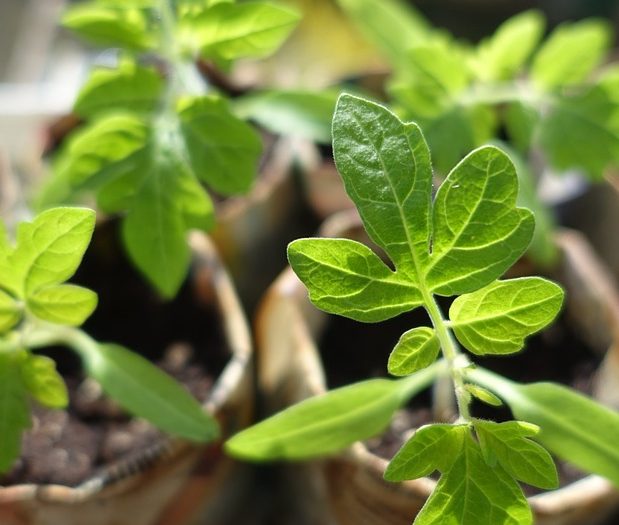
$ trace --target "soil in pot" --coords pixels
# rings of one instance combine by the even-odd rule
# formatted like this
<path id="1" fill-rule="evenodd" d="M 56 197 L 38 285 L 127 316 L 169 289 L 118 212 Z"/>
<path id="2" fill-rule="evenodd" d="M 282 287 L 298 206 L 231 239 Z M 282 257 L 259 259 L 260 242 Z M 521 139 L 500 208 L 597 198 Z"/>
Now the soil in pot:
<path id="1" fill-rule="evenodd" d="M 93 240 L 80 269 L 72 281 L 95 290 L 99 296 L 99 307 L 83 328 L 98 341 L 112 341 L 123 345 L 155 362 L 163 369 L 185 385 L 198 400 L 203 401 L 207 398 L 212 385 L 230 357 L 214 305 L 208 306 L 203 298 L 213 294 L 208 282 L 185 283 L 176 299 L 164 303 L 133 268 L 118 243 L 117 223 L 110 221 L 98 225 Z M 102 394 L 97 384 L 89 379 L 84 379 L 79 358 L 66 348 L 50 348 L 43 352 L 54 358 L 69 387 L 70 404 L 67 410 L 49 410 L 38 407 L 33 408 L 33 427 L 24 435 L 22 455 L 11 472 L 0 479 L 1 485 L 29 483 L 76 485 L 90 478 L 106 465 L 140 457 L 138 468 L 150 459 L 143 453 L 160 441 L 162 434 L 145 421 L 132 418 Z"/>

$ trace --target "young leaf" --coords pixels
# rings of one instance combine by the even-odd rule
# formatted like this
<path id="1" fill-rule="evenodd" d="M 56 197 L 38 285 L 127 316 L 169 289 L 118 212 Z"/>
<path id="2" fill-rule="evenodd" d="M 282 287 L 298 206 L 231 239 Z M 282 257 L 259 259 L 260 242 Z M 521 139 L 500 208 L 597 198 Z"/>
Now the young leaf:
<path id="1" fill-rule="evenodd" d="M 607 478 L 619 487 L 619 450 L 616 445 L 616 438 L 619 434 L 619 414 L 570 389 L 551 383 L 518 384 L 481 368 L 467 371 L 468 379 L 491 390 L 501 397 L 510 407 L 515 417 L 539 426 L 541 430 L 535 439 L 554 454 L 586 471 L 598 474 Z"/>
<path id="2" fill-rule="evenodd" d="M 21 317 L 22 312 L 18 304 L 13 297 L 0 289 L 0 334 L 8 331 L 18 323 Z"/>
<path id="3" fill-rule="evenodd" d="M 388 362 L 388 370 L 390 374 L 397 376 L 405 376 L 425 368 L 433 363 L 436 359 L 440 350 L 440 344 L 433 329 L 426 327 L 417 327 L 406 332 L 402 335 L 390 355 Z"/>
<path id="4" fill-rule="evenodd" d="M 248 95 L 235 99 L 233 103 L 233 108 L 236 115 L 246 120 L 251 119 L 257 122 L 264 128 L 275 133 L 290 136 L 297 136 L 323 143 L 331 142 L 331 120 L 336 100 L 335 92 L 326 91 L 318 92 L 295 90 L 271 90 Z"/>
<path id="5" fill-rule="evenodd" d="M 541 446 L 528 438 L 536 436 L 539 432 L 539 427 L 518 421 L 510 421 L 502 423 L 495 423 L 491 421 L 475 420 L 474 425 L 485 460 L 491 465 L 495 462 L 489 461 L 489 457 L 498 462 L 511 476 L 530 485 L 546 489 L 557 488 L 559 483 L 555 465 L 549 453 Z"/>
<path id="6" fill-rule="evenodd" d="M 127 61 L 120 64 L 117 69 L 98 69 L 93 72 L 88 80 L 81 89 L 74 106 L 74 111 L 82 117 L 91 117 L 100 113 L 122 110 L 141 112 L 151 111 L 156 108 L 163 90 L 163 79 L 154 69 L 139 66 L 132 62 Z"/>
<path id="7" fill-rule="evenodd" d="M 29 394 L 42 405 L 51 408 L 63 408 L 68 405 L 69 399 L 65 382 L 56 369 L 55 362 L 51 358 L 44 356 L 28 355 L 21 364 L 21 375 L 25 386 Z"/>
<path id="8" fill-rule="evenodd" d="M 62 19 L 62 24 L 73 31 L 86 40 L 94 44 L 102 46 L 117 46 L 131 50 L 143 50 L 152 47 L 153 43 L 147 32 L 146 20 L 143 13 L 137 9 L 124 9 L 109 5 L 100 4 L 91 2 L 73 6 L 67 10 Z"/>
<path id="9" fill-rule="evenodd" d="M 362 322 L 378 322 L 395 316 L 422 304 L 420 292 L 415 286 L 408 283 L 387 267 L 374 252 L 364 245 L 354 241 L 343 239 L 299 239 L 288 245 L 288 259 L 297 274 L 309 289 L 310 298 L 315 305 L 328 312 L 343 315 Z"/>
<path id="10" fill-rule="evenodd" d="M 2 436 L 2 446 L 0 446 L 0 472 L 5 472 L 10 469 L 14 461 L 19 456 L 22 431 L 30 427 L 30 408 L 28 403 L 27 392 L 20 373 L 20 366 L 24 356 L 22 352 L 0 352 L 0 436 Z"/>
<path id="11" fill-rule="evenodd" d="M 84 253 L 90 242 L 95 223 L 95 212 L 84 208 L 56 208 L 44 212 L 37 216 L 32 223 L 22 223 L 18 229 L 16 250 L 11 254 L 10 262 L 19 277 L 18 287 L 20 296 L 25 297 L 42 287 L 62 283 L 72 276 L 81 262 Z"/>
<path id="12" fill-rule="evenodd" d="M 375 379 L 332 390 L 325 394 L 310 398 L 281 412 L 234 436 L 226 444 L 226 450 L 235 456 L 251 460 L 294 459 L 304 459 L 329 454 L 342 449 L 359 440 L 369 438 L 381 432 L 388 424 L 394 412 L 412 395 L 426 386 L 433 379 L 435 371 L 427 369 L 414 376 L 400 380 Z"/>
<path id="13" fill-rule="evenodd" d="M 185 98 L 179 103 L 178 110 L 181 132 L 187 148 L 192 169 L 198 178 L 206 183 L 218 192 L 227 195 L 246 192 L 250 187 L 254 179 L 261 150 L 260 138 L 250 126 L 233 115 L 225 100 L 213 97 Z"/>
<path id="14" fill-rule="evenodd" d="M 106 393 L 132 414 L 145 418 L 162 430 L 192 441 L 205 442 L 216 438 L 218 434 L 217 423 L 188 392 L 176 383 L 173 379 L 140 356 L 118 345 L 112 344 L 102 344 L 81 353 L 88 374 L 100 383 Z"/>
<path id="15" fill-rule="evenodd" d="M 472 396 L 485 403 L 492 406 L 500 406 L 503 404 L 500 398 L 496 396 L 490 391 L 479 386 L 468 383 L 463 386 Z"/>
<path id="16" fill-rule="evenodd" d="M 78 286 L 66 284 L 61 284 L 42 288 L 29 295 L 27 299 L 28 309 L 38 318 L 50 322 L 64 325 L 77 326 L 83 324 L 96 308 L 98 299 L 96 293 L 88 289 Z"/>
<path id="17" fill-rule="evenodd" d="M 522 349 L 526 337 L 540 330 L 551 322 L 557 315 L 561 307 L 564 295 L 563 290 L 557 285 L 539 277 L 529 277 L 495 282 L 473 293 L 462 295 L 453 302 L 449 311 L 454 331 L 458 339 L 467 349 L 476 354 L 507 354 L 516 352 Z"/>
<path id="18" fill-rule="evenodd" d="M 484 460 L 479 447 L 468 431 L 464 437 L 463 450 L 449 469 L 442 473 L 438 484 L 415 520 L 415 525 L 530 525 L 532 521 L 532 514 L 526 499 L 516 481 L 499 465 L 490 468 Z"/>
<path id="19" fill-rule="evenodd" d="M 611 43 L 611 31 L 609 25 L 605 22 L 597 20 L 586 20 L 575 23 L 564 23 L 556 29 L 546 41 L 535 57 L 531 70 L 531 78 L 540 89 L 552 90 L 562 86 L 577 84 L 583 81 L 601 62 Z"/>
<path id="20" fill-rule="evenodd" d="M 217 4 L 196 14 L 191 13 L 180 20 L 179 27 L 179 37 L 185 46 L 190 49 L 199 50 L 203 57 L 228 60 L 246 57 L 265 57 L 277 49 L 296 25 L 300 17 L 294 10 L 266 3 L 252 2 L 236 4 L 226 2 Z"/>
<path id="21" fill-rule="evenodd" d="M 464 440 L 469 431 L 469 425 L 433 424 L 421 427 L 415 433 L 401 448 L 392 459 L 385 470 L 384 478 L 389 481 L 400 481 L 416 479 L 430 474 L 436 470 L 447 472 L 456 460 L 463 452 Z"/>
<path id="22" fill-rule="evenodd" d="M 519 72 L 537 46 L 543 34 L 545 22 L 542 15 L 539 11 L 531 10 L 519 14 L 505 21 L 489 39 L 483 40 L 478 49 L 477 63 L 480 76 L 488 81 L 498 81 L 510 79 Z"/>

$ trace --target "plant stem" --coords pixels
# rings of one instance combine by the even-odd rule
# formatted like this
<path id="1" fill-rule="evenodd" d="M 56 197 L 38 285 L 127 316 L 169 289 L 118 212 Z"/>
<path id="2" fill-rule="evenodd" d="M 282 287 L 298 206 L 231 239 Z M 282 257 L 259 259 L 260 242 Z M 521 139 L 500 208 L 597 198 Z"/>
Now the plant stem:
<path id="1" fill-rule="evenodd" d="M 447 366 L 454 388 L 460 419 L 466 422 L 470 422 L 471 418 L 469 407 L 470 397 L 464 387 L 464 382 L 463 369 L 469 364 L 467 358 L 460 351 L 458 346 L 453 337 L 440 308 L 433 296 L 428 290 L 422 288 L 422 293 L 425 303 L 426 308 L 436 332 Z"/>

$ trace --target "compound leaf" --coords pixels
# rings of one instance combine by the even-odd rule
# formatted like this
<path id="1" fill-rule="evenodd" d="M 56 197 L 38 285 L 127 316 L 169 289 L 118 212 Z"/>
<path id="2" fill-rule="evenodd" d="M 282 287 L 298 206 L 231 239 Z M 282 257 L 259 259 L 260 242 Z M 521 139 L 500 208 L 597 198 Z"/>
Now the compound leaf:
<path id="1" fill-rule="evenodd" d="M 611 29 L 607 23 L 599 20 L 586 20 L 574 23 L 565 23 L 556 28 L 540 49 L 534 59 L 530 74 L 533 81 L 539 88 L 550 90 L 563 86 L 581 83 L 601 63 L 611 44 Z"/>
<path id="2" fill-rule="evenodd" d="M 440 344 L 434 330 L 427 327 L 417 327 L 406 332 L 402 335 L 390 355 L 388 362 L 388 370 L 390 374 L 397 376 L 405 376 L 427 367 L 435 361 L 440 351 Z"/>
<path id="3" fill-rule="evenodd" d="M 401 448 L 392 459 L 385 470 L 384 478 L 389 481 L 401 481 L 414 479 L 429 475 L 436 470 L 443 472 L 448 471 L 459 456 L 463 453 L 464 439 L 469 432 L 468 425 L 434 424 L 421 427 L 414 434 Z"/>
<path id="4" fill-rule="evenodd" d="M 415 286 L 408 283 L 386 266 L 375 253 L 366 246 L 358 242 L 345 239 L 300 239 L 291 243 L 288 248 L 288 259 L 293 269 L 308 288 L 312 302 L 325 311 L 342 315 L 364 322 L 378 322 L 395 316 L 422 304 L 422 299 L 419 291 Z"/>
<path id="5" fill-rule="evenodd" d="M 453 329 L 458 339 L 467 349 L 476 354 L 507 354 L 519 351 L 523 346 L 526 337 L 542 329 L 556 317 L 562 305 L 564 293 L 558 285 L 537 276 L 503 281 L 497 281 L 473 293 L 462 295 L 453 301 L 450 311 Z"/>
<path id="6" fill-rule="evenodd" d="M 132 62 L 127 61 L 120 64 L 117 69 L 96 69 L 81 89 L 74 106 L 74 111 L 82 117 L 91 117 L 99 113 L 122 110 L 145 112 L 155 110 L 163 90 L 163 80 L 156 70 L 139 66 Z"/>
<path id="7" fill-rule="evenodd" d="M 475 420 L 474 424 L 484 458 L 491 466 L 497 461 L 511 475 L 515 478 L 530 485 L 547 489 L 557 488 L 559 482 L 555 465 L 549 453 L 541 446 L 529 438 L 536 436 L 539 432 L 539 428 L 534 425 L 518 421 L 512 421 L 497 423 L 491 421 Z"/>
<path id="8" fill-rule="evenodd" d="M 90 290 L 76 285 L 62 284 L 39 289 L 27 297 L 27 307 L 34 315 L 40 319 L 54 323 L 72 326 L 79 326 L 90 316 L 97 306 L 97 294 Z"/>
<path id="9" fill-rule="evenodd" d="M 56 369 L 55 361 L 47 356 L 28 355 L 21 364 L 21 374 L 24 384 L 30 395 L 42 405 L 49 408 L 63 408 L 67 406 L 69 401 L 68 393 L 65 382 Z"/>

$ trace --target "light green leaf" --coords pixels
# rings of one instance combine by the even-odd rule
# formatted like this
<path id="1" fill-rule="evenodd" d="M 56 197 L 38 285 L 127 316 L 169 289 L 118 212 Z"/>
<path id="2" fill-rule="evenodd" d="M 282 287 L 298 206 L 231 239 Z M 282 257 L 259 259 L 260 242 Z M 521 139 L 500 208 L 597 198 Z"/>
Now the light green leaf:
<path id="1" fill-rule="evenodd" d="M 431 30 L 428 23 L 418 11 L 411 5 L 399 0 L 382 0 L 378 3 L 374 0 L 337 0 L 337 2 L 366 37 L 394 66 L 403 65 L 407 62 L 405 51 L 411 46 L 423 42 L 429 35 Z"/>
<path id="2" fill-rule="evenodd" d="M 516 481 L 499 465 L 490 468 L 484 460 L 478 445 L 468 432 L 464 438 L 464 449 L 448 471 L 443 472 L 438 484 L 415 520 L 415 525 L 530 525 L 532 521 L 532 514 L 526 499 Z"/>
<path id="3" fill-rule="evenodd" d="M 514 166 L 507 155 L 495 147 L 484 147 L 472 152 L 454 168 L 439 188 L 434 202 L 433 213 L 434 230 L 431 261 L 426 270 L 426 283 L 437 295 L 452 295 L 470 292 L 488 284 L 501 275 L 521 256 L 530 242 L 534 228 L 534 218 L 530 210 L 515 207 L 518 191 L 517 175 Z"/>
<path id="4" fill-rule="evenodd" d="M 611 44 L 611 30 L 608 23 L 600 20 L 586 20 L 574 23 L 565 23 L 556 28 L 541 48 L 535 57 L 532 65 L 530 74 L 533 81 L 540 89 L 553 90 L 561 86 L 577 84 L 585 80 L 601 63 Z"/>
<path id="5" fill-rule="evenodd" d="M 443 472 L 448 471 L 456 460 L 463 452 L 464 440 L 469 432 L 469 425 L 431 424 L 419 428 L 415 433 L 401 448 L 392 459 L 385 470 L 384 478 L 389 481 L 402 481 L 416 479 L 430 474 L 436 470 Z"/>
<path id="6" fill-rule="evenodd" d="M 57 371 L 54 360 L 45 356 L 28 355 L 21 364 L 21 374 L 24 384 L 30 395 L 42 405 L 49 408 L 63 408 L 67 406 L 69 401 L 68 392 L 64 380 Z"/>
<path id="7" fill-rule="evenodd" d="M 381 432 L 388 424 L 393 414 L 408 398 L 431 382 L 436 372 L 430 368 L 403 380 L 374 379 L 332 390 L 325 394 L 307 399 L 279 413 L 232 437 L 226 444 L 226 450 L 231 454 L 241 458 L 254 460 L 291 459 L 303 459 L 330 454 L 344 448 L 358 440 L 369 438 Z"/>
<path id="8" fill-rule="evenodd" d="M 101 46 L 116 46 L 132 50 L 144 50 L 153 46 L 153 41 L 148 35 L 145 15 L 138 9 L 124 9 L 90 2 L 73 6 L 67 10 L 62 19 L 62 24 L 93 44 Z"/>
<path id="9" fill-rule="evenodd" d="M 130 61 L 125 61 L 116 69 L 97 69 L 92 72 L 90 77 L 81 89 L 74 106 L 74 111 L 82 117 L 91 117 L 99 113 L 122 110 L 141 112 L 146 112 L 154 110 L 159 102 L 163 87 L 163 81 L 160 75 L 152 68 L 141 67 Z"/>
<path id="10" fill-rule="evenodd" d="M 233 108 L 236 115 L 245 120 L 254 120 L 262 127 L 272 132 L 288 136 L 297 136 L 324 143 L 330 142 L 331 136 L 331 122 L 336 100 L 335 92 L 326 91 L 318 92 L 295 90 L 272 90 L 248 95 L 235 99 Z"/>
<path id="11" fill-rule="evenodd" d="M 142 357 L 118 345 L 112 344 L 101 344 L 85 352 L 81 352 L 88 374 L 101 384 L 104 391 L 124 408 L 133 414 L 146 419 L 162 430 L 189 440 L 200 442 L 206 442 L 216 439 L 219 431 L 216 422 L 185 389 L 176 383 L 173 379 Z"/>
<path id="12" fill-rule="evenodd" d="M 9 262 L 14 269 L 19 280 L 16 284 L 20 297 L 27 297 L 42 287 L 62 283 L 72 276 L 78 267 L 89 244 L 95 226 L 95 211 L 84 208 L 54 208 L 38 215 L 32 223 L 22 223 L 18 229 L 16 250 L 11 254 Z"/>
<path id="13" fill-rule="evenodd" d="M 336 165 L 343 179 L 347 191 L 357 206 L 365 227 L 373 241 L 384 249 L 395 264 L 397 270 L 414 284 L 418 281 L 418 268 L 423 268 L 429 259 L 430 219 L 432 176 L 430 153 L 419 128 L 414 123 L 404 124 L 394 115 L 385 108 L 369 101 L 345 94 L 338 99 L 333 124 L 333 143 Z"/>
<path id="14" fill-rule="evenodd" d="M 522 349 L 526 337 L 540 330 L 551 322 L 557 315 L 562 305 L 564 292 L 558 285 L 537 276 L 495 282 L 475 292 L 457 297 L 450 307 L 450 315 L 453 329 L 459 341 L 469 350 L 477 355 L 492 354 L 507 354 L 516 352 Z"/>
<path id="15" fill-rule="evenodd" d="M 22 311 L 15 299 L 4 291 L 0 290 L 0 334 L 8 331 L 18 323 L 22 315 Z"/>
<path id="16" fill-rule="evenodd" d="M 619 414 L 570 389 L 551 383 L 518 384 L 481 368 L 467 371 L 468 379 L 491 390 L 502 398 L 510 407 L 515 417 L 539 426 L 541 430 L 535 439 L 552 453 L 586 471 L 606 477 L 619 487 L 619 451 L 616 439 L 619 434 Z"/>
<path id="17" fill-rule="evenodd" d="M 549 158 L 550 164 L 557 169 L 582 168 L 592 180 L 602 180 L 605 168 L 619 165 L 619 99 L 617 95 L 619 88 L 619 71 L 614 69 L 603 76 L 596 85 L 577 95 L 558 97 L 548 114 L 540 123 L 539 140 Z"/>
<path id="18" fill-rule="evenodd" d="M 503 404 L 500 398 L 496 396 L 488 390 L 473 384 L 469 383 L 464 385 L 465 390 L 473 396 L 483 402 L 492 406 L 500 406 Z"/>
<path id="19" fill-rule="evenodd" d="M 547 489 L 557 488 L 559 483 L 556 468 L 551 456 L 544 448 L 530 439 L 539 433 L 539 427 L 519 421 L 510 421 L 502 423 L 496 423 L 491 421 L 475 420 L 474 424 L 484 458 L 489 465 L 493 466 L 496 461 L 511 475 L 515 478 L 530 485 Z"/>
<path id="20" fill-rule="evenodd" d="M 202 55 L 209 58 L 232 60 L 245 57 L 253 57 L 258 58 L 267 56 L 277 49 L 296 25 L 300 18 L 296 11 L 269 3 L 251 2 L 237 4 L 225 2 L 216 4 L 206 10 L 196 13 L 189 13 L 179 21 L 179 38 L 185 47 L 192 50 L 199 50 Z"/>
<path id="21" fill-rule="evenodd" d="M 213 97 L 185 98 L 179 105 L 178 110 L 182 135 L 186 144 L 192 168 L 197 177 L 219 192 L 226 195 L 246 192 L 250 187 L 256 174 L 261 148 L 260 138 L 250 126 L 233 115 L 225 100 Z"/>
<path id="22" fill-rule="evenodd" d="M 41 288 L 28 296 L 27 301 L 28 308 L 34 315 L 40 319 L 54 323 L 72 326 L 79 326 L 90 316 L 97 306 L 97 294 L 91 290 L 75 285 L 64 284 Z"/>
<path id="23" fill-rule="evenodd" d="M 0 434 L 1 438 L 0 455 L 0 472 L 5 472 L 9 470 L 20 453 L 22 432 L 30 426 L 30 408 L 28 402 L 27 391 L 22 379 L 20 372 L 21 363 L 25 357 L 23 352 L 14 352 L 10 353 L 0 352 Z"/>
<path id="24" fill-rule="evenodd" d="M 440 345 L 434 330 L 427 327 L 418 327 L 405 332 L 400 338 L 389 357 L 388 364 L 388 370 L 390 374 L 397 376 L 405 376 L 427 367 L 435 361 L 440 351 Z"/>
<path id="25" fill-rule="evenodd" d="M 476 57 L 476 69 L 480 77 L 485 81 L 494 81 L 509 80 L 521 70 L 538 44 L 543 34 L 545 23 L 543 16 L 539 11 L 529 10 L 514 16 L 503 23 L 491 37 L 481 42 L 478 48 L 478 53 Z"/>
<path id="26" fill-rule="evenodd" d="M 375 253 L 366 246 L 355 241 L 344 239 L 300 239 L 291 243 L 288 248 L 288 258 L 291 266 L 308 288 L 312 302 L 325 311 L 342 315 L 363 322 L 378 322 L 395 316 L 423 303 L 419 290 L 414 286 L 401 279 L 385 265 Z"/>

